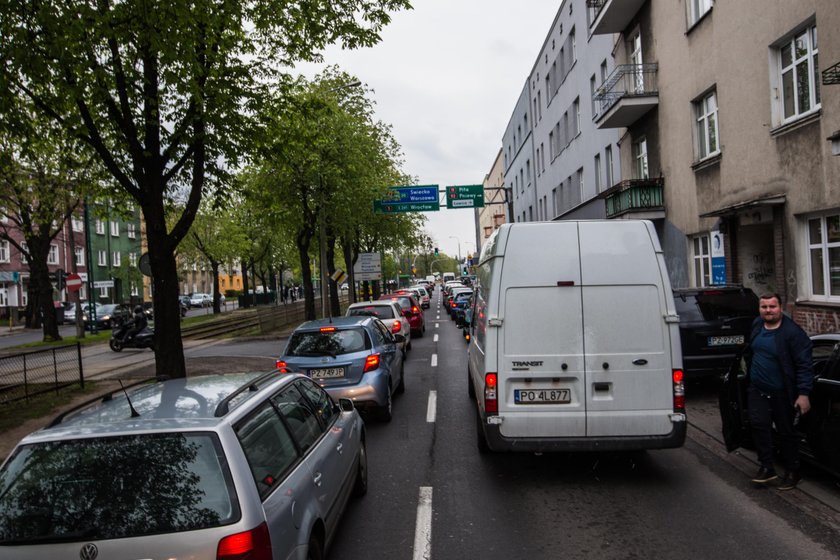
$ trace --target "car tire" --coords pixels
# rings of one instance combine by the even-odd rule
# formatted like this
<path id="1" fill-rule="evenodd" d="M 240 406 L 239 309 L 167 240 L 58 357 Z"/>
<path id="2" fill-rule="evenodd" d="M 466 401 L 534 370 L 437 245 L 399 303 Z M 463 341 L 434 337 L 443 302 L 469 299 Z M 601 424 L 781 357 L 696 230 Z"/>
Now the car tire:
<path id="1" fill-rule="evenodd" d="M 474 399 L 476 394 L 475 392 L 475 388 L 470 374 L 469 367 L 467 368 L 468 386 L 468 394 L 471 399 Z"/>
<path id="2" fill-rule="evenodd" d="M 483 430 L 482 421 L 480 411 L 476 407 L 476 440 L 477 446 L 479 453 L 484 454 L 490 453 L 490 449 L 488 445 L 486 437 Z"/>
<path id="3" fill-rule="evenodd" d="M 306 560 L 323 560 L 323 546 L 320 541 L 317 537 L 313 535 L 310 538 L 307 548 Z"/>
<path id="4" fill-rule="evenodd" d="M 353 496 L 359 498 L 365 495 L 368 489 L 368 467 L 365 442 L 362 438 L 359 453 L 357 471 L 353 491 Z"/>
<path id="5" fill-rule="evenodd" d="M 412 332 L 412 336 L 419 338 L 423 337 L 423 329 L 419 329 L 416 331 Z"/>
<path id="6" fill-rule="evenodd" d="M 387 385 L 386 398 L 386 404 L 379 409 L 379 421 L 387 423 L 392 420 L 393 412 L 393 397 L 390 391 L 390 379 Z"/>

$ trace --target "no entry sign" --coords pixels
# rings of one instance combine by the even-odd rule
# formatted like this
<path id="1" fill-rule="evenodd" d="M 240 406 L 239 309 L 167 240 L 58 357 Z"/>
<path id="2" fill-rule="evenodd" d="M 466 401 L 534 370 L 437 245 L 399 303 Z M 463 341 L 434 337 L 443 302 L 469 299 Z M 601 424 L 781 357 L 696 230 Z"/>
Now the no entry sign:
<path id="1" fill-rule="evenodd" d="M 65 279 L 65 285 L 68 290 L 74 292 L 80 290 L 82 285 L 82 281 L 81 277 L 77 274 L 68 274 Z"/>

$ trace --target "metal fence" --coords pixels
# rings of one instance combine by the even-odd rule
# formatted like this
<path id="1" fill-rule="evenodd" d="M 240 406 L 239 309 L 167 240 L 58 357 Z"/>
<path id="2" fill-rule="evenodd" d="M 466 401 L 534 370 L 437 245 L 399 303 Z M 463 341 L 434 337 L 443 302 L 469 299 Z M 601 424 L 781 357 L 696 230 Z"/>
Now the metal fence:
<path id="1" fill-rule="evenodd" d="M 62 388 L 79 383 L 84 388 L 84 379 L 80 343 L 40 350 L 0 356 L 0 404 L 5 404 L 30 398 L 48 392 L 57 392 Z"/>

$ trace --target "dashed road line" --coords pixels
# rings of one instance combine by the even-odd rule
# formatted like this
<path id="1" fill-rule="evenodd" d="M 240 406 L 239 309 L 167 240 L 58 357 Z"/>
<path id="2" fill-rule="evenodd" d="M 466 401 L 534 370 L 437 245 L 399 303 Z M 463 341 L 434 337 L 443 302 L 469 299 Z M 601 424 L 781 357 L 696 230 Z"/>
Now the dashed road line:
<path id="1" fill-rule="evenodd" d="M 413 560 L 430 560 L 431 556 L 431 532 L 432 510 L 432 487 L 420 487 L 417 510 L 413 556 Z"/>
<path id="2" fill-rule="evenodd" d="M 431 367 L 437 367 L 438 361 L 438 357 L 436 353 L 431 355 Z"/>
<path id="3" fill-rule="evenodd" d="M 433 390 L 429 392 L 427 407 L 427 415 L 426 419 L 428 423 L 434 423 L 436 416 L 436 410 L 437 392 Z"/>

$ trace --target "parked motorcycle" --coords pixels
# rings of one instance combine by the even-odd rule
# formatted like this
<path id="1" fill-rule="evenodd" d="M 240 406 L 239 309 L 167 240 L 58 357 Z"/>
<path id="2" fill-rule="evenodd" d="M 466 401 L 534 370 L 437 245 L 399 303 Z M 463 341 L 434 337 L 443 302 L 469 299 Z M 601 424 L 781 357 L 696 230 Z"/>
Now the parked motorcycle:
<path id="1" fill-rule="evenodd" d="M 113 329 L 109 345 L 112 350 L 119 353 L 123 348 L 153 348 L 154 342 L 154 331 L 147 327 L 142 330 L 129 340 L 125 340 L 126 334 L 132 326 L 131 322 L 129 321 Z"/>

